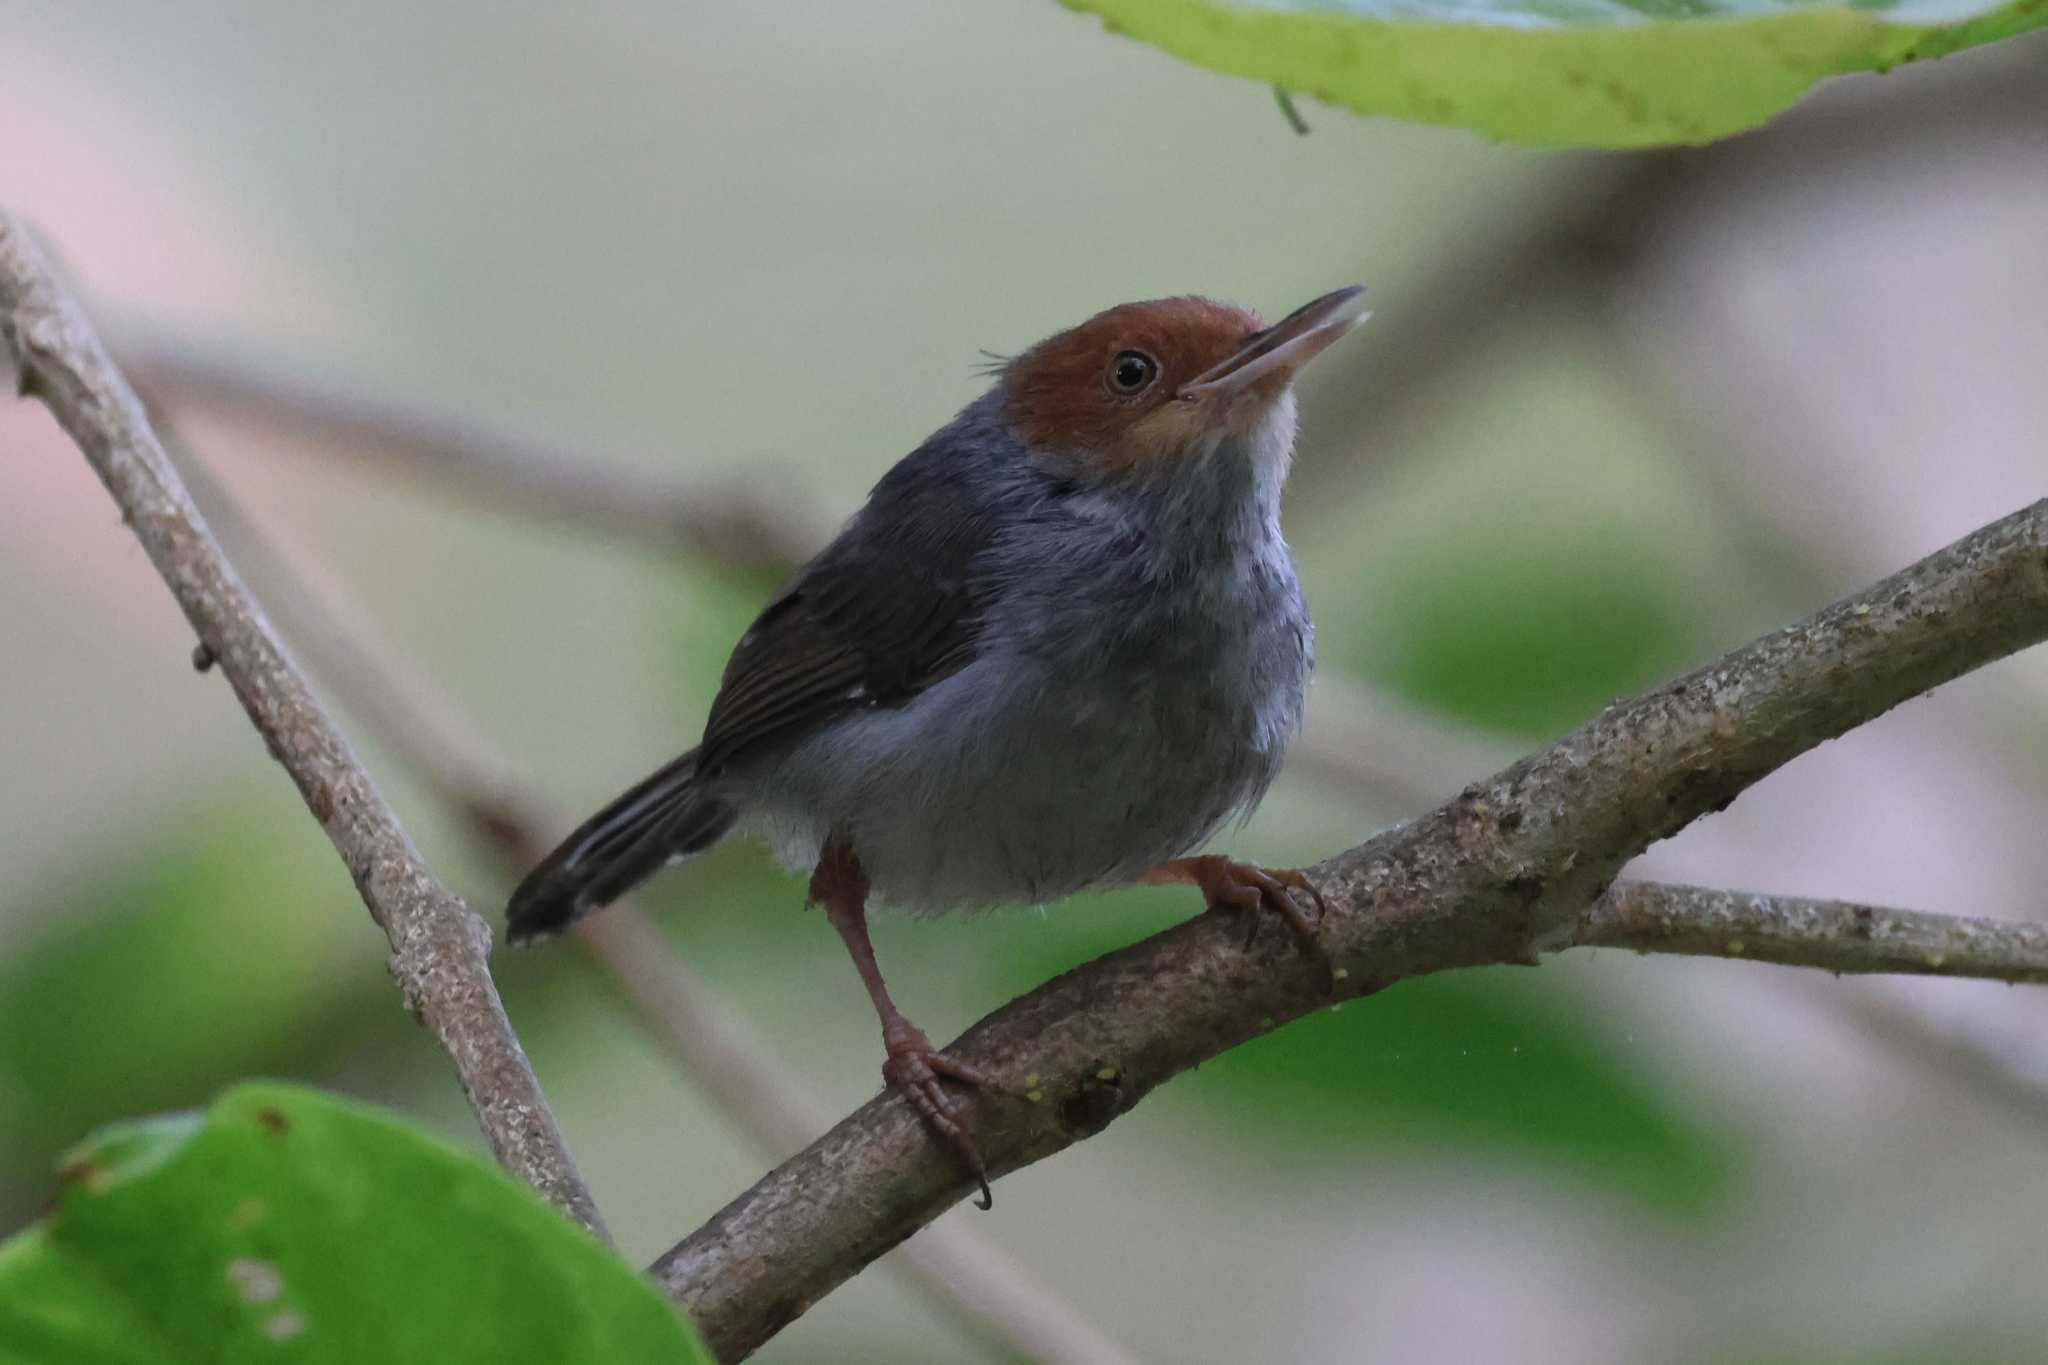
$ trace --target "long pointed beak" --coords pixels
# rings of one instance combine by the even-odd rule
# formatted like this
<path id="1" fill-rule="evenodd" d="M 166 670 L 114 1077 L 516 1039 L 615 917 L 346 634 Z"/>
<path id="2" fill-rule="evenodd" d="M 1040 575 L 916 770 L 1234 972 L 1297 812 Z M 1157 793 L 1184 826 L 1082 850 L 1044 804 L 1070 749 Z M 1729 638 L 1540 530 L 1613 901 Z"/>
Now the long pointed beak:
<path id="1" fill-rule="evenodd" d="M 1328 293 L 1294 311 L 1278 323 L 1252 336 L 1235 354 L 1179 387 L 1176 397 L 1193 398 L 1215 393 L 1240 392 L 1268 376 L 1278 376 L 1281 387 L 1313 358 L 1369 316 L 1363 305 L 1365 288 L 1353 285 Z"/>

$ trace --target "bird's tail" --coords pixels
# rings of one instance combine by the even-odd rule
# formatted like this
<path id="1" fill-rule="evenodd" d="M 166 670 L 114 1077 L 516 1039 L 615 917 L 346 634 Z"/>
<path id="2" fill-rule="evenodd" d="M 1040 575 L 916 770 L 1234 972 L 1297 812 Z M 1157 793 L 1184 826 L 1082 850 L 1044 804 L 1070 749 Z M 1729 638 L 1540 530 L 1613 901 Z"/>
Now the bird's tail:
<path id="1" fill-rule="evenodd" d="M 589 911 L 605 906 L 657 871 L 669 860 L 708 848 L 732 828 L 737 812 L 702 789 L 697 780 L 697 750 L 691 750 L 640 782 L 589 819 L 527 875 L 514 892 L 507 907 L 507 934 L 513 944 L 555 935 Z"/>

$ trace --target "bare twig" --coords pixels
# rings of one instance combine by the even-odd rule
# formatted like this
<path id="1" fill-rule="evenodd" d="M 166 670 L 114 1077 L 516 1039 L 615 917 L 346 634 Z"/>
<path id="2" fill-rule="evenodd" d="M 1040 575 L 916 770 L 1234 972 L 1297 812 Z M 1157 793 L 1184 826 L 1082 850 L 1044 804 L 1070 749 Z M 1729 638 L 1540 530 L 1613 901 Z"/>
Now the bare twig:
<path id="1" fill-rule="evenodd" d="M 334 688 L 337 698 L 386 735 L 399 753 L 516 877 L 548 850 L 543 830 L 565 825 L 537 814 L 543 803 L 511 778 L 511 767 L 349 601 L 276 546 L 196 459 L 182 459 L 187 481 L 316 669 Z M 627 899 L 575 927 L 577 941 L 631 1004 L 635 1023 L 732 1120 L 767 1160 L 801 1147 L 831 1121 L 800 1083 L 699 978 L 652 919 Z M 889 1261 L 933 1307 L 1000 1356 L 1054 1365 L 1132 1365 L 1133 1358 L 1021 1265 L 967 1228 L 943 1225 L 899 1249 Z"/>
<path id="2" fill-rule="evenodd" d="M 1637 951 L 1735 958 L 1849 974 L 1880 973 L 1931 975 L 2048 985 L 2048 924 L 1958 917 L 1853 903 L 1628 880 L 1618 882 L 1579 917 L 1572 933 L 1571 946 L 1629 948 Z"/>
<path id="3" fill-rule="evenodd" d="M 734 568 L 780 568 L 809 552 L 822 538 L 822 529 L 737 487 L 646 472 L 646 455 L 610 444 L 543 432 L 494 414 L 392 395 L 375 384 L 338 378 L 329 366 L 314 372 L 190 337 L 171 338 L 143 329 L 123 329 L 118 351 L 138 386 L 164 412 L 197 405 L 233 411 L 297 433 L 311 434 L 355 458 L 377 460 L 407 475 L 431 480 L 515 511 L 647 543 L 660 550 L 702 552 Z"/>
<path id="4" fill-rule="evenodd" d="M 39 397 L 78 444 L 114 498 L 197 633 L 205 655 L 216 661 L 273 755 L 283 764 L 350 871 L 365 903 L 392 945 L 391 969 L 408 1003 L 451 1058 L 497 1160 L 590 1230 L 605 1236 L 602 1222 L 497 996 L 488 970 L 489 930 L 482 920 L 434 878 L 381 795 L 284 651 L 198 513 L 129 386 L 111 363 L 77 304 L 65 292 L 18 220 L 0 210 L 0 349 L 11 352 L 22 389 Z"/>
<path id="5" fill-rule="evenodd" d="M 1573 943 L 1579 917 L 1629 857 L 1735 797 L 1789 759 L 1947 680 L 2048 636 L 2048 500 L 1991 525 L 1864 592 L 1662 688 L 1608 708 L 1584 727 L 1417 820 L 1372 839 L 1311 871 L 1329 906 L 1317 952 L 1304 951 L 1278 933 L 1245 950 L 1224 918 L 1207 915 L 1086 965 L 1009 1004 L 972 1028 L 948 1051 L 1017 1082 L 1039 1097 L 964 1096 L 991 1172 L 1015 1170 L 1091 1135 L 1181 1070 L 1337 999 L 1366 994 L 1409 976 L 1463 966 L 1524 961 Z M 825 1293 L 965 1194 L 961 1172 L 903 1104 L 879 1096 L 750 1189 L 655 1263 L 655 1276 L 686 1308 L 724 1359 L 740 1358 Z"/>

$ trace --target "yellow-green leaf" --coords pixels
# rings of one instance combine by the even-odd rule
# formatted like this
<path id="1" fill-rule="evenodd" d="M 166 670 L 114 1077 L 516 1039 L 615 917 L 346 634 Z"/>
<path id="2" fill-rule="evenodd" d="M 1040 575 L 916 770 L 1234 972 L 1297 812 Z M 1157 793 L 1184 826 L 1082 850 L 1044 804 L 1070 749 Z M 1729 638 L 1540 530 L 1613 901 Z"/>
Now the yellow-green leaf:
<path id="1" fill-rule="evenodd" d="M 1756 125 L 1792 104 L 1819 80 L 1842 73 L 1883 70 L 2048 25 L 2048 0 L 1683 0 L 1061 0 L 1071 8 L 1100 15 L 1107 26 L 1213 70 L 1258 79 L 1365 113 L 1470 128 L 1506 140 L 1533 144 L 1626 147 L 1705 142 Z"/>

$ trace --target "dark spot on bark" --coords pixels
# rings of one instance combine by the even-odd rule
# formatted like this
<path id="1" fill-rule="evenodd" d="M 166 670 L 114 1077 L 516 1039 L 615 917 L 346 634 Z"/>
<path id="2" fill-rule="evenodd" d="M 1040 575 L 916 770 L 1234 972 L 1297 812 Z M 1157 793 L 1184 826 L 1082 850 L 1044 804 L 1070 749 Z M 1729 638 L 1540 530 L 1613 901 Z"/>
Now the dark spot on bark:
<path id="1" fill-rule="evenodd" d="M 211 647 L 202 640 L 194 646 L 191 655 L 191 664 L 195 671 L 202 674 L 209 672 L 217 661 L 217 657 Z"/>
<path id="2" fill-rule="evenodd" d="M 1874 931 L 1875 912 L 1870 906 L 1857 906 L 1853 913 L 1853 931 L 1859 936 L 1866 939 L 1870 938 Z"/>
<path id="3" fill-rule="evenodd" d="M 271 1133 L 281 1135 L 289 1131 L 291 1122 L 283 1112 L 272 1107 L 264 1107 L 256 1112 L 255 1116 L 259 1124 Z"/>
<path id="4" fill-rule="evenodd" d="M 1091 1136 L 1103 1128 L 1124 1109 L 1120 1073 L 1114 1073 L 1106 1080 L 1101 1073 L 1109 1068 L 1099 1068 L 1091 1073 L 1060 1103 L 1058 1112 L 1063 1125 L 1080 1137 Z"/>
<path id="5" fill-rule="evenodd" d="M 17 372 L 17 392 L 19 397 L 40 399 L 46 395 L 38 377 L 23 358 Z"/>
<path id="6" fill-rule="evenodd" d="M 334 817 L 336 805 L 334 795 L 330 786 L 323 782 L 314 786 L 308 794 L 308 804 L 317 821 L 324 826 Z"/>
<path id="7" fill-rule="evenodd" d="M 91 1157 L 82 1157 L 60 1166 L 56 1174 L 58 1183 L 61 1187 L 84 1183 L 100 1171 L 99 1163 Z"/>
<path id="8" fill-rule="evenodd" d="M 1724 781 L 1723 775 L 1713 769 L 1695 768 L 1682 773 L 1667 793 L 1666 800 L 1668 805 L 1689 807 L 1703 811 L 1724 809 L 1734 798 L 1734 794 L 1721 791 Z"/>
<path id="9" fill-rule="evenodd" d="M 1516 870 L 1502 885 L 1509 895 L 1522 902 L 1525 906 L 1532 905 L 1542 897 L 1545 889 L 1545 879 L 1533 868 L 1526 865 Z"/>
<path id="10" fill-rule="evenodd" d="M 1469 803 L 1479 801 L 1483 794 L 1483 787 L 1477 783 L 1472 783 L 1463 788 L 1459 794 L 1458 800 Z"/>
<path id="11" fill-rule="evenodd" d="M 1500 832 L 1504 834 L 1511 833 L 1520 827 L 1524 818 L 1522 811 L 1511 809 L 1502 812 L 1498 818 L 1497 825 Z"/>

